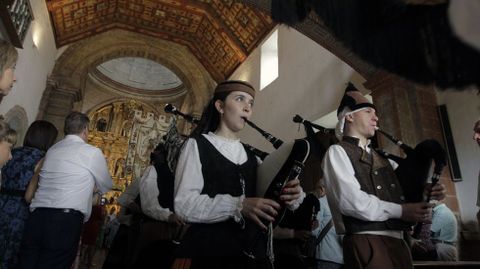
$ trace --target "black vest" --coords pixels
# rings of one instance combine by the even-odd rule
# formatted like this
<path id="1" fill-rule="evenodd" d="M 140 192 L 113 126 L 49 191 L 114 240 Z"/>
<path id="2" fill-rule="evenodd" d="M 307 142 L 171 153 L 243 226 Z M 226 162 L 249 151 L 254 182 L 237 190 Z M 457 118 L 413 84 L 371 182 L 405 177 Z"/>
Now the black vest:
<path id="1" fill-rule="evenodd" d="M 200 161 L 202 165 L 202 173 L 204 181 L 204 185 L 201 194 L 205 194 L 212 198 L 219 194 L 228 194 L 235 197 L 242 195 L 242 182 L 244 182 L 246 197 L 255 197 L 257 159 L 253 153 L 245 148 L 248 158 L 246 162 L 240 165 L 235 164 L 226 158 L 202 135 L 195 138 L 198 146 Z M 184 236 L 178 250 L 178 256 L 183 257 L 243 256 L 249 242 L 246 242 L 245 231 L 250 229 L 242 229 L 241 225 L 232 219 L 226 221 L 210 224 L 206 224 L 196 223 L 192 224 Z M 255 225 L 247 220 L 246 226 Z"/>
<path id="2" fill-rule="evenodd" d="M 245 183 L 245 197 L 251 197 L 255 196 L 256 180 L 256 175 L 257 161 L 255 155 L 250 151 L 245 148 L 248 158 L 246 162 L 240 165 L 234 164 L 220 153 L 202 134 L 199 138 L 196 138 L 200 157 L 200 161 L 202 165 L 202 173 L 204 180 L 204 185 L 202 193 L 213 197 L 218 194 L 229 194 L 233 196 L 239 196 L 243 194 L 242 187 L 242 179 Z"/>
<path id="3" fill-rule="evenodd" d="M 163 162 L 164 163 L 155 163 L 154 165 L 157 175 L 157 184 L 159 192 L 158 199 L 159 203 L 162 208 L 169 208 L 173 213 L 173 206 L 174 178 L 173 174 L 170 170 L 167 163 Z"/>
<path id="4" fill-rule="evenodd" d="M 399 182 L 389 161 L 381 156 L 376 152 L 373 149 L 370 154 L 358 146 L 358 139 L 351 137 L 344 137 L 339 144 L 346 152 L 351 162 L 355 172 L 355 176 L 359 183 L 362 191 L 376 196 L 381 200 L 400 204 L 404 203 L 403 193 Z M 398 230 L 406 230 L 410 229 L 410 224 L 397 219 L 389 219 L 385 221 L 366 221 L 348 216 L 342 215 L 347 234 L 365 231 Z"/>

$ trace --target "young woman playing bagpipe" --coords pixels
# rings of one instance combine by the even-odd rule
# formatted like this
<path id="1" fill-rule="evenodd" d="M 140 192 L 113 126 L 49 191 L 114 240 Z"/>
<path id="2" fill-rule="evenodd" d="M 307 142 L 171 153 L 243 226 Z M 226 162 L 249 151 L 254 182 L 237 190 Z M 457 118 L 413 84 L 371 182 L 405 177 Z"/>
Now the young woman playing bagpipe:
<path id="1" fill-rule="evenodd" d="M 245 119 L 250 119 L 253 109 L 255 90 L 250 84 L 242 81 L 224 81 L 217 86 L 212 99 L 205 110 L 199 124 L 185 144 L 178 161 L 175 177 L 175 212 L 183 219 L 191 225 L 184 235 L 178 248 L 177 255 L 173 268 L 269 268 L 270 264 L 267 253 L 267 233 L 259 233 L 261 238 L 248 242 L 246 233 L 252 229 L 267 231 L 267 222 L 273 222 L 281 207 L 280 203 L 270 199 L 256 197 L 256 176 L 259 159 L 239 141 L 237 135 L 245 126 Z M 296 208 L 305 195 L 300 187 L 298 178 L 287 182 L 279 199 L 292 209 Z M 253 249 L 255 258 L 245 254 Z"/>

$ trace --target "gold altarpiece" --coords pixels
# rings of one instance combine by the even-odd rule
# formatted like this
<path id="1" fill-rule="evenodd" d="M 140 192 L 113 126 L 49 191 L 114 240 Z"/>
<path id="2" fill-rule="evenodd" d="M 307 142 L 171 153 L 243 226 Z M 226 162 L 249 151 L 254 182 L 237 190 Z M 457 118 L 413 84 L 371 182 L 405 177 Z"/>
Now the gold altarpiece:
<path id="1" fill-rule="evenodd" d="M 114 183 L 112 190 L 103 196 L 107 199 L 107 209 L 109 213 L 118 212 L 119 207 L 115 201 L 118 197 L 132 181 L 140 178 L 144 170 L 149 164 L 150 154 L 156 145 L 161 142 L 173 119 L 171 115 L 166 115 L 157 111 L 154 107 L 136 100 L 124 100 L 122 101 L 115 101 L 105 105 L 88 113 L 90 119 L 89 134 L 89 143 L 101 149 L 107 161 L 108 167 Z"/>

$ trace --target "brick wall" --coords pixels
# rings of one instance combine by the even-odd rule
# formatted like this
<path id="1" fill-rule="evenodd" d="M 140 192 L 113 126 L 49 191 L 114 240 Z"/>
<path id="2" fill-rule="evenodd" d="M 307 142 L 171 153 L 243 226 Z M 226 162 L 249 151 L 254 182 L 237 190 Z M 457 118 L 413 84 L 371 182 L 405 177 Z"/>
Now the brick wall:
<path id="1" fill-rule="evenodd" d="M 379 126 L 388 133 L 402 140 L 408 145 L 413 147 L 425 139 L 432 138 L 440 142 L 445 148 L 440 121 L 437 112 L 437 103 L 436 92 L 433 85 L 418 85 L 392 74 L 383 71 L 379 71 L 364 84 L 366 88 L 372 91 L 371 95 L 376 106 L 379 117 Z M 444 168 L 440 182 L 446 186 L 447 192 L 447 197 L 446 204 L 455 214 L 459 215 L 459 207 L 454 184 L 452 180 L 448 167 Z M 397 154 L 401 154 L 399 148 L 382 136 L 378 138 L 379 146 L 392 153 Z"/>

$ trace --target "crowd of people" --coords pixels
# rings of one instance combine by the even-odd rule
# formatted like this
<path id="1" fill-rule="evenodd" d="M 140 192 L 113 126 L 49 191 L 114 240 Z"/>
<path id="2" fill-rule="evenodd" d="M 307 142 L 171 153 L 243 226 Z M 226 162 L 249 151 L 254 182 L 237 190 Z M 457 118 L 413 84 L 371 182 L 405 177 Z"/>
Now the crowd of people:
<path id="1" fill-rule="evenodd" d="M 375 135 L 378 119 L 375 107 L 352 86 L 348 86 L 337 112 L 339 122 L 335 131 L 340 141 L 329 148 L 322 163 L 323 177 L 318 179 L 317 189 L 306 195 L 298 177 L 287 182 L 276 200 L 264 198 L 257 193 L 257 168 L 261 161 L 237 136 L 252 116 L 256 90 L 248 82 L 231 80 L 219 83 L 198 124 L 181 149 L 175 172 L 167 164 L 167 149 L 160 143 L 150 155 L 151 164 L 140 179 L 134 180 L 117 200 L 122 207 L 119 215 L 108 222 L 112 227 L 106 255 L 103 268 L 146 268 L 153 263 L 159 268 L 273 268 L 352 268 L 413 268 L 412 250 L 421 250 L 427 245 L 434 245 L 434 260 L 457 260 L 457 220 L 445 204 L 445 187 L 441 184 L 426 184 L 424 192 L 437 202 L 406 202 L 395 169 L 397 164 L 381 155 L 370 147 L 370 139 Z M 89 119 L 85 114 L 73 111 L 65 118 L 65 137 L 54 145 L 58 132 L 51 122 L 40 120 L 31 123 L 22 146 L 11 150 L 16 141 L 16 132 L 0 119 L 0 165 L 2 172 L 0 195 L 0 268 L 71 268 L 81 247 L 82 263 L 92 267 L 99 234 L 106 221 L 101 196 L 112 188 L 112 181 L 105 158 L 100 149 L 88 144 Z M 14 69 L 17 56 L 16 50 L 6 43 L 0 42 L 0 93 L 7 96 L 15 80 Z M 281 210 L 295 211 L 308 201 L 314 203 L 310 226 L 295 229 L 282 222 L 276 228 L 271 225 Z M 431 223 L 431 236 L 421 240 L 406 240 L 414 223 Z M 480 146 L 480 120 L 474 127 L 474 138 Z"/>

